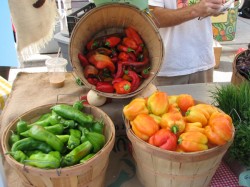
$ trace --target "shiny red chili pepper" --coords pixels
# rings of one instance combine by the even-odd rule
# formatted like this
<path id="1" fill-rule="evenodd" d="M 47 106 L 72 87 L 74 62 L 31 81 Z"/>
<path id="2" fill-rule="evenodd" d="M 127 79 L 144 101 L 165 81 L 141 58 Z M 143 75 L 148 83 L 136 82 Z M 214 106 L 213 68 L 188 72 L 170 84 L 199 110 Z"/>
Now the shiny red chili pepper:
<path id="1" fill-rule="evenodd" d="M 146 67 L 148 68 L 144 68 L 141 72 L 142 79 L 143 78 L 145 79 L 149 77 L 150 73 L 150 68 L 152 67 Z"/>
<path id="2" fill-rule="evenodd" d="M 87 95 L 84 95 L 80 96 L 80 102 L 81 100 L 83 104 L 89 104 L 87 100 Z"/>
<path id="3" fill-rule="evenodd" d="M 81 63 L 82 66 L 84 67 L 90 64 L 86 57 L 82 54 L 80 53 L 78 53 L 78 58 Z"/>
<path id="4" fill-rule="evenodd" d="M 99 71 L 98 70 L 97 68 L 92 65 L 87 65 L 84 69 L 83 71 L 85 79 L 86 78 L 92 77 L 96 75 L 97 75 Z"/>
<path id="5" fill-rule="evenodd" d="M 138 67 L 147 65 L 149 62 L 149 58 L 148 57 L 144 57 L 142 62 L 138 61 L 140 62 L 134 61 L 126 61 L 122 62 L 123 65 L 128 66 L 133 66 Z"/>
<path id="6" fill-rule="evenodd" d="M 135 52 L 136 57 L 137 56 L 141 53 L 142 53 L 143 49 L 144 48 L 140 45 L 139 45 Z"/>
<path id="7" fill-rule="evenodd" d="M 111 72 L 115 72 L 115 66 L 111 60 L 111 58 L 110 57 L 106 55 L 100 54 L 96 53 L 98 54 L 95 54 L 89 57 L 89 59 L 88 59 L 90 63 L 94 65 L 97 69 L 101 69 L 108 68 Z"/>
<path id="8" fill-rule="evenodd" d="M 100 41 L 96 40 L 91 40 L 87 43 L 86 47 L 88 51 L 95 49 L 100 46 Z"/>
<path id="9" fill-rule="evenodd" d="M 123 38 L 122 44 L 125 46 L 130 48 L 136 50 L 138 47 L 137 43 L 133 40 L 133 38 L 132 38 L 127 37 Z"/>
<path id="10" fill-rule="evenodd" d="M 112 53 L 111 56 L 113 57 L 117 57 L 118 55 L 118 53 L 115 48 L 113 48 L 111 49 Z"/>
<path id="11" fill-rule="evenodd" d="M 129 81 L 123 80 L 119 82 L 116 82 L 114 85 L 115 92 L 118 94 L 125 94 L 130 93 L 131 89 L 131 83 Z"/>
<path id="12" fill-rule="evenodd" d="M 128 52 L 130 53 L 126 53 L 130 56 L 129 57 L 132 61 L 136 61 L 136 57 L 134 53 L 132 52 Z"/>
<path id="13" fill-rule="evenodd" d="M 92 84 L 93 85 L 98 85 L 96 84 L 100 81 L 96 78 L 87 78 L 88 83 Z"/>
<path id="14" fill-rule="evenodd" d="M 130 57 L 127 52 L 123 52 L 123 51 L 119 53 L 118 58 L 119 60 L 123 61 L 127 61 L 129 58 Z"/>
<path id="15" fill-rule="evenodd" d="M 132 78 L 126 74 L 125 73 L 122 77 L 122 79 L 126 80 L 130 82 L 132 82 Z"/>
<path id="16" fill-rule="evenodd" d="M 125 30 L 125 34 L 126 32 L 127 37 L 131 38 L 135 41 L 137 45 L 143 45 L 143 42 L 140 36 L 136 30 L 131 27 L 127 27 Z"/>
<path id="17" fill-rule="evenodd" d="M 118 78 L 123 76 L 124 74 L 124 67 L 121 61 L 120 60 L 117 64 L 117 71 L 114 77 L 114 78 Z"/>
<path id="18" fill-rule="evenodd" d="M 96 90 L 103 92 L 109 93 L 113 93 L 114 92 L 114 88 L 113 85 L 108 82 L 98 82 L 96 86 Z"/>
<path id="19" fill-rule="evenodd" d="M 117 56 L 113 56 L 111 59 L 112 62 L 116 64 L 118 61 L 119 60 Z"/>
<path id="20" fill-rule="evenodd" d="M 117 48 L 119 51 L 128 52 L 133 52 L 134 50 L 130 48 L 123 45 L 118 45 Z"/>
<path id="21" fill-rule="evenodd" d="M 112 50 L 108 49 L 104 47 L 100 47 L 95 50 L 95 51 L 100 54 L 107 55 L 108 56 L 112 54 Z"/>
<path id="22" fill-rule="evenodd" d="M 121 39 L 119 37 L 113 36 L 109 36 L 111 37 L 106 38 L 105 42 L 105 46 L 107 46 L 111 48 L 115 47 L 116 46 L 120 43 Z"/>
<path id="23" fill-rule="evenodd" d="M 132 78 L 131 87 L 131 92 L 135 91 L 140 85 L 140 79 L 138 75 L 135 71 L 129 70 L 125 71 L 125 72 L 128 76 Z"/>
<path id="24" fill-rule="evenodd" d="M 113 85 L 120 82 L 124 80 L 125 79 L 118 77 L 120 78 L 114 78 L 112 82 Z"/>

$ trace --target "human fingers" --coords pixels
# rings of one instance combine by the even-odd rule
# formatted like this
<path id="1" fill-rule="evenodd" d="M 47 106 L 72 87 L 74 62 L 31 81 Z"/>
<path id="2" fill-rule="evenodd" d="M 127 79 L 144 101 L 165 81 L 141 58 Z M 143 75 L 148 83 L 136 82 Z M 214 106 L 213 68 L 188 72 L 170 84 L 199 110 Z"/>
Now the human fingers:
<path id="1" fill-rule="evenodd" d="M 204 16 L 209 16 L 217 13 L 220 8 L 221 8 L 222 4 L 221 5 L 221 0 L 201 0 L 199 4 L 199 10 L 201 15 Z"/>

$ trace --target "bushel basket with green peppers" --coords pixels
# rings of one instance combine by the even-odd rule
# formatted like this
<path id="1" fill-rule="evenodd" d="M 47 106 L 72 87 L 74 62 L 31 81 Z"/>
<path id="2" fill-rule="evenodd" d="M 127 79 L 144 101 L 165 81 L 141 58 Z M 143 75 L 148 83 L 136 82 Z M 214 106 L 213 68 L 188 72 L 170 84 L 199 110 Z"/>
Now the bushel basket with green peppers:
<path id="1" fill-rule="evenodd" d="M 81 111 L 84 110 L 84 105 L 78 101 L 72 105 L 66 104 L 56 104 L 51 107 L 49 112 L 44 114 L 34 121 L 30 123 L 24 119 L 20 119 L 11 133 L 8 141 L 10 149 L 6 154 L 9 154 L 17 161 L 24 164 L 44 169 L 52 169 L 70 166 L 81 163 L 86 163 L 88 159 L 92 158 L 99 150 L 101 150 L 107 141 L 104 134 L 104 127 L 105 125 L 103 119 L 97 119 L 91 114 Z"/>

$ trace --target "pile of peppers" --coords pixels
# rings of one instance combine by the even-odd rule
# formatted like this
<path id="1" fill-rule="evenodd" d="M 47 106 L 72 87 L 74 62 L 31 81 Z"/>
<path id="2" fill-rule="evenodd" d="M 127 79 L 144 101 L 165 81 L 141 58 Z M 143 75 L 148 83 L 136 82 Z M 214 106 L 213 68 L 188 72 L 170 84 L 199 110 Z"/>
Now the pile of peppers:
<path id="1" fill-rule="evenodd" d="M 152 145 L 169 151 L 186 152 L 190 152 L 203 151 L 218 146 L 223 145 L 232 140 L 234 131 L 231 117 L 212 105 L 200 103 L 196 104 L 192 96 L 187 94 L 173 95 L 169 95 L 165 92 L 157 91 L 146 98 L 135 98 L 123 108 L 124 117 L 128 120 L 135 135 L 139 138 Z"/>
<path id="2" fill-rule="evenodd" d="M 149 53 L 141 37 L 135 29 L 131 27 L 126 27 L 128 28 L 124 28 L 124 33 L 115 34 L 103 36 L 98 38 L 92 39 L 88 42 L 84 48 L 83 52 L 78 54 L 78 58 L 83 68 L 83 73 L 86 80 L 91 84 L 95 86 L 96 90 L 107 93 L 126 94 L 133 92 L 139 87 L 143 80 L 148 78 L 150 74 L 150 70 Z"/>
<path id="3" fill-rule="evenodd" d="M 10 151 L 6 154 L 9 154 L 17 161 L 24 164 L 44 169 L 51 169 L 65 167 L 87 162 L 92 157 L 103 147 L 106 141 L 103 132 L 104 124 L 102 120 L 96 120 L 93 115 L 83 112 L 84 106 L 81 101 L 76 101 L 73 106 L 64 104 L 58 104 L 51 107 L 51 112 L 44 114 L 36 121 L 30 124 L 21 119 L 17 123 L 15 131 L 12 131 L 9 139 Z"/>

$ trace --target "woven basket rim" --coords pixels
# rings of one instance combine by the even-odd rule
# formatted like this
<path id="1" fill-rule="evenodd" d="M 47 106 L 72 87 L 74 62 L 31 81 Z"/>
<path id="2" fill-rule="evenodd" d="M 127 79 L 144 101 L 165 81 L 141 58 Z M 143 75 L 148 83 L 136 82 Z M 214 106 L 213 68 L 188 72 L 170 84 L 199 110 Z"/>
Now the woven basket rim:
<path id="1" fill-rule="evenodd" d="M 15 126 L 19 119 L 27 115 L 31 112 L 35 110 L 38 110 L 39 108 L 52 107 L 55 103 L 51 103 L 51 104 L 42 105 L 29 110 L 25 112 L 18 117 L 11 121 L 3 130 L 3 131 L 1 139 L 1 145 L 4 155 L 5 158 L 9 164 L 16 167 L 16 169 L 21 169 L 26 172 L 31 173 L 35 175 L 42 175 L 41 173 L 45 174 L 46 176 L 53 177 L 53 178 L 60 177 L 65 175 L 68 176 L 69 175 L 65 172 L 72 172 L 72 170 L 75 170 L 82 169 L 82 167 L 89 168 L 96 164 L 100 161 L 100 155 L 104 155 L 107 152 L 111 152 L 112 149 L 114 145 L 115 137 L 115 128 L 113 122 L 106 113 L 99 108 L 91 105 L 84 104 L 84 107 L 92 110 L 92 109 L 96 110 L 101 113 L 105 115 L 101 117 L 107 117 L 107 120 L 111 123 L 109 124 L 108 124 L 111 135 L 110 135 L 109 139 L 107 139 L 105 144 L 103 148 L 99 151 L 87 162 L 83 164 L 77 164 L 75 165 L 62 168 L 52 169 L 43 169 L 26 165 L 23 164 L 17 161 L 11 156 L 9 154 L 5 154 L 9 152 L 8 148 L 8 141 L 7 139 L 8 135 L 7 135 L 12 127 Z M 72 104 L 70 103 L 65 103 L 61 102 L 63 103 L 57 103 L 56 104 Z M 62 173 L 60 174 L 62 175 L 58 175 L 58 172 Z"/>

